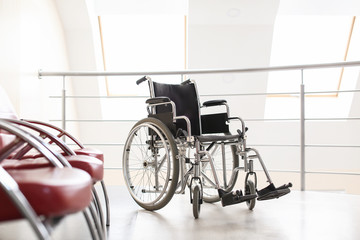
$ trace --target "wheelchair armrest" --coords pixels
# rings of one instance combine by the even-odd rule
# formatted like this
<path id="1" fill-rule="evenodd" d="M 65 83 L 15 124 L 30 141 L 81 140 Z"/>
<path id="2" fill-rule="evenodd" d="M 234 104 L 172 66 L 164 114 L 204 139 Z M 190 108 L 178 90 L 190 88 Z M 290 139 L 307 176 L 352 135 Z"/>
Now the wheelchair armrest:
<path id="1" fill-rule="evenodd" d="M 171 109 L 167 110 L 168 111 L 172 113 L 173 117 L 174 120 L 176 116 L 176 107 L 174 102 L 172 101 L 167 97 L 157 97 L 153 98 L 150 98 L 146 100 L 147 105 L 148 103 L 147 109 L 149 114 L 154 113 L 154 111 L 150 109 L 154 109 L 157 106 L 161 105 L 165 105 L 165 106 L 169 104 L 171 105 Z"/>
<path id="2" fill-rule="evenodd" d="M 227 115 L 229 118 L 230 114 L 230 110 L 226 100 L 222 99 L 220 100 L 210 100 L 203 103 L 203 107 L 221 106 L 225 106 L 226 108 Z"/>
<path id="3" fill-rule="evenodd" d="M 149 104 L 158 104 L 165 103 L 169 103 L 172 101 L 167 97 L 154 97 L 156 98 L 151 98 L 146 100 L 146 103 Z"/>
<path id="4" fill-rule="evenodd" d="M 210 100 L 203 103 L 203 106 L 208 107 L 213 106 L 217 106 L 226 104 L 227 102 L 227 101 L 223 99 L 221 100 Z"/>

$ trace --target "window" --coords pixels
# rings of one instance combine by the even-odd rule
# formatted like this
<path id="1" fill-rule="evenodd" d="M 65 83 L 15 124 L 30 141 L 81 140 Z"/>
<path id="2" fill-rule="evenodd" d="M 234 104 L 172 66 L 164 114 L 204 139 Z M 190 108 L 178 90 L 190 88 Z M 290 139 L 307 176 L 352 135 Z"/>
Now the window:
<path id="1" fill-rule="evenodd" d="M 271 66 L 337 62 L 349 60 L 355 60 L 359 58 L 360 36 L 360 27 L 355 17 L 345 16 L 321 16 L 299 15 L 293 16 L 279 15 L 275 21 L 271 59 Z M 304 71 L 304 77 L 305 91 L 311 92 L 354 89 L 359 73 L 358 68 L 335 69 L 308 70 Z M 326 93 L 322 94 L 317 93 L 307 95 L 306 104 L 306 117 L 335 117 L 344 117 L 348 116 L 351 104 L 353 94 L 349 93 L 339 93 L 341 94 Z M 266 118 L 294 118 L 299 117 L 299 100 L 293 96 L 286 95 L 286 101 L 280 96 L 267 97 L 265 115 Z M 298 92 L 301 81 L 301 76 L 299 71 L 284 71 L 282 72 L 273 72 L 269 73 L 268 87 L 268 92 Z M 324 104 L 329 106 L 329 108 L 324 108 Z"/>
<path id="2" fill-rule="evenodd" d="M 140 15 L 128 14 L 120 15 L 105 15 L 100 17 L 104 58 L 105 66 L 107 71 L 121 71 L 125 72 L 142 71 L 167 71 L 185 69 L 186 65 L 186 19 L 184 15 L 176 14 L 167 15 L 165 14 Z M 107 77 L 107 89 L 108 95 L 141 95 L 138 87 L 136 86 L 135 81 L 138 77 Z M 179 76 L 157 76 L 156 80 L 166 79 L 167 82 L 172 81 L 180 81 Z"/>
<path id="3" fill-rule="evenodd" d="M 105 70 L 110 71 L 124 72 L 165 71 L 178 70 L 186 68 L 186 19 L 184 15 L 178 14 L 143 14 L 138 15 L 134 14 L 103 15 L 99 18 L 102 40 L 104 66 Z M 123 96 L 120 98 L 102 99 L 102 110 L 104 119 L 139 119 L 146 116 L 146 109 L 144 105 L 144 99 L 140 96 L 149 96 L 148 84 L 135 85 L 135 81 L 142 76 L 117 76 L 115 77 L 105 77 L 107 96 Z M 163 76 L 153 76 L 155 81 L 180 82 L 180 77 L 171 75 Z M 121 111 L 115 110 L 118 106 L 121 106 Z M 143 109 L 139 111 L 134 111 L 134 109 Z"/>

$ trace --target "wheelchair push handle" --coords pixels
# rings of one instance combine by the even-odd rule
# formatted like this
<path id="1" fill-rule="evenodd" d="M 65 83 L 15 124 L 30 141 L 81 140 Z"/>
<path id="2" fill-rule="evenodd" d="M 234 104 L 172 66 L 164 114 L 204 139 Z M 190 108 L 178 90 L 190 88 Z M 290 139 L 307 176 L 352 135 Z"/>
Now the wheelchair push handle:
<path id="1" fill-rule="evenodd" d="M 141 78 L 136 81 L 137 86 L 138 85 L 147 80 L 149 79 L 147 78 L 149 77 L 145 76 Z"/>
<path id="2" fill-rule="evenodd" d="M 191 84 L 191 80 L 189 79 L 181 83 L 181 85 L 186 85 Z"/>

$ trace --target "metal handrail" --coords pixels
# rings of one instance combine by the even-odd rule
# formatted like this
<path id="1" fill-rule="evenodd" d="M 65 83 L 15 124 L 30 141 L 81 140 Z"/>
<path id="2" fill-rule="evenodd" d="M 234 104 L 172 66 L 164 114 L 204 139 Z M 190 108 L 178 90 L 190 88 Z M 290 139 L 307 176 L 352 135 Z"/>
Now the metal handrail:
<path id="1" fill-rule="evenodd" d="M 266 93 L 244 93 L 224 94 L 202 94 L 199 96 L 204 97 L 208 97 L 225 96 L 229 97 L 236 96 L 244 96 L 271 95 L 298 95 L 301 93 L 299 92 L 268 92 Z M 144 95 L 127 95 L 123 96 L 119 95 L 113 96 L 73 96 L 67 95 L 66 98 L 70 98 L 74 99 L 79 98 L 77 99 L 90 98 L 88 99 L 95 98 L 93 99 L 102 98 L 147 98 L 150 96 Z M 310 94 L 315 94 L 336 93 L 343 93 L 360 92 L 360 89 L 355 89 L 353 90 L 337 90 L 319 91 L 305 92 L 305 95 Z M 62 98 L 62 96 L 50 96 L 50 98 Z"/>
<path id="2" fill-rule="evenodd" d="M 334 145 L 316 144 L 307 144 L 304 146 L 309 147 L 317 147 L 332 148 L 334 147 L 339 148 L 360 148 L 360 145 Z M 248 144 L 255 147 L 299 147 L 302 145 L 298 144 Z M 83 145 L 94 146 L 121 146 L 126 144 L 124 143 L 87 143 Z M 72 145 L 76 146 L 76 144 L 69 144 L 67 145 Z"/>
<path id="3" fill-rule="evenodd" d="M 305 145 L 305 121 L 314 120 L 360 120 L 360 117 L 344 118 L 305 118 L 305 95 L 310 94 L 356 92 L 360 92 L 360 89 L 348 90 L 326 91 L 321 91 L 305 92 L 304 87 L 304 80 L 303 71 L 310 69 L 336 68 L 343 67 L 349 67 L 360 66 L 360 61 L 350 61 L 348 62 L 339 62 L 316 64 L 310 64 L 296 65 L 255 68 L 227 69 L 197 69 L 173 71 L 154 71 L 132 72 L 93 71 L 73 71 L 55 72 L 38 70 L 38 77 L 41 78 L 45 76 L 51 77 L 58 76 L 63 77 L 63 89 L 61 98 L 63 107 L 62 110 L 62 116 L 63 128 L 65 128 L 65 122 L 67 121 L 80 122 L 91 121 L 95 122 L 99 120 L 66 120 L 65 114 L 66 98 L 93 98 L 90 96 L 66 96 L 65 83 L 65 77 L 72 76 L 78 77 L 83 76 L 93 77 L 102 76 L 132 76 L 155 75 L 180 75 L 183 80 L 184 75 L 205 74 L 234 73 L 244 73 L 263 72 L 282 71 L 299 70 L 301 74 L 300 92 L 280 93 L 253 93 L 231 94 L 226 94 L 226 96 L 239 96 L 262 95 L 278 95 L 285 94 L 298 95 L 300 99 L 300 118 L 282 119 L 249 119 L 245 121 L 300 121 L 300 159 L 301 190 L 305 190 L 305 173 L 312 173 L 305 170 L 305 148 L 316 146 L 314 145 Z M 93 96 L 95 98 L 143 98 L 148 96 Z M 133 120 L 100 120 L 104 123 L 104 121 L 131 121 Z M 216 96 L 220 95 L 209 95 L 200 95 L 205 97 Z M 55 96 L 54 98 L 60 98 Z"/>
<path id="4" fill-rule="evenodd" d="M 139 120 L 137 119 L 89 119 L 68 119 L 65 121 L 70 122 L 136 122 Z M 360 120 L 360 118 L 356 117 L 351 117 L 349 118 L 305 118 L 305 120 L 310 121 L 335 121 L 354 120 Z M 299 118 L 281 118 L 273 119 L 254 118 L 250 119 L 243 119 L 244 121 L 249 122 L 254 121 L 252 122 L 261 121 L 298 121 L 301 119 Z M 63 120 L 61 119 L 52 119 L 49 121 L 54 122 L 58 122 Z"/>
<path id="5" fill-rule="evenodd" d="M 44 76 L 64 76 L 62 77 L 71 76 L 128 76 L 151 75 L 181 75 L 204 74 L 229 73 L 239 73 L 262 72 L 280 71 L 295 70 L 315 69 L 328 68 L 343 67 L 360 66 L 360 61 L 349 61 L 347 62 L 339 62 L 316 64 L 310 64 L 294 65 L 282 66 L 262 67 L 258 68 L 222 69 L 196 69 L 188 70 L 166 71 L 150 71 L 126 72 L 104 71 L 64 71 L 60 72 L 52 71 L 44 71 L 40 69 L 38 72 L 38 77 L 40 78 Z"/>

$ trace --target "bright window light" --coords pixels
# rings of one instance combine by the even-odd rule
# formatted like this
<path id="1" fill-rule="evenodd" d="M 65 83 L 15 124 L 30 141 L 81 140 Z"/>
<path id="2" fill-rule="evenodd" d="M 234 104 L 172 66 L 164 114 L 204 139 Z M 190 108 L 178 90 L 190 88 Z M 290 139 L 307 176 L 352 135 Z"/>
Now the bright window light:
<path id="1" fill-rule="evenodd" d="M 167 71 L 185 69 L 186 48 L 185 36 L 185 16 L 176 14 L 168 15 L 163 14 L 155 15 L 138 15 L 124 14 L 122 15 L 107 15 L 101 16 L 101 24 L 105 64 L 107 71 L 121 71 L 125 72 L 142 71 Z M 134 83 L 138 77 L 108 77 L 108 95 L 139 95 L 139 89 Z M 168 82 L 175 81 L 180 82 L 180 76 L 155 76 L 157 81 L 164 79 Z"/>
<path id="2" fill-rule="evenodd" d="M 321 16 L 299 15 L 293 16 L 279 15 L 275 21 L 272 46 L 271 62 L 271 66 L 340 62 L 346 60 L 354 60 L 359 59 L 360 55 L 359 48 L 360 44 L 359 33 L 360 27 L 357 20 L 353 26 L 354 18 L 349 16 Z M 359 72 L 358 68 L 345 68 L 341 78 L 341 68 L 333 68 L 335 69 L 304 70 L 304 77 L 305 91 L 309 92 L 341 90 L 347 90 L 355 87 L 356 81 L 359 76 Z M 317 93 L 310 95 L 306 95 L 306 117 L 347 117 L 350 109 L 353 95 L 352 93 L 327 93 L 321 94 Z M 265 118 L 295 118 L 299 117 L 299 99 L 294 96 L 282 97 L 276 96 L 268 97 L 266 103 Z M 301 80 L 301 75 L 300 71 L 284 71 L 280 72 L 269 72 L 268 92 L 299 92 Z M 352 34 L 349 43 L 349 38 L 351 31 Z"/>
<path id="3" fill-rule="evenodd" d="M 186 65 L 186 19 L 184 15 L 176 14 L 167 15 L 163 14 L 139 15 L 127 14 L 103 15 L 100 17 L 105 71 L 129 72 L 164 71 L 168 71 L 185 69 Z M 125 98 L 109 99 L 103 99 L 102 110 L 104 119 L 139 119 L 146 116 L 145 99 L 141 96 L 149 96 L 149 91 L 148 84 L 144 83 L 139 86 L 135 84 L 136 80 L 143 76 L 139 76 L 107 77 L 106 80 L 108 96 L 122 96 Z M 178 83 L 181 81 L 181 77 L 177 75 L 151 75 L 152 79 L 157 82 Z M 115 110 L 120 106 L 122 111 Z M 138 111 L 133 109 L 143 109 Z"/>

